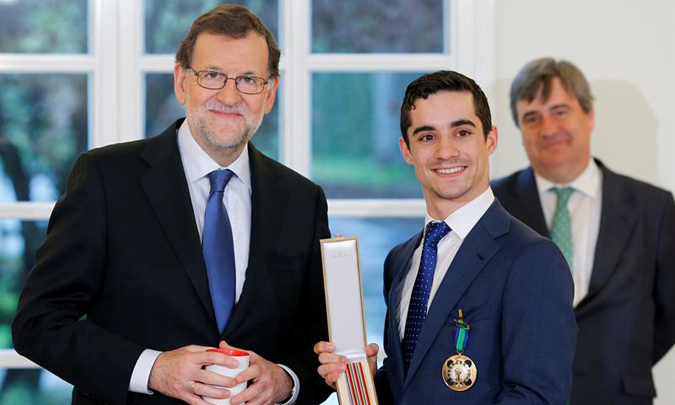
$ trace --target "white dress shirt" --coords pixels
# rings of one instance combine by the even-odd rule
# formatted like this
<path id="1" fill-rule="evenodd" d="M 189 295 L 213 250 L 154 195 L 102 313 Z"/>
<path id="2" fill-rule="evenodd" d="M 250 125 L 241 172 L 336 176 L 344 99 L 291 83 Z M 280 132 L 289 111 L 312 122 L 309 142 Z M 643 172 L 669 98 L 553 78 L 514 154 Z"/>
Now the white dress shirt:
<path id="1" fill-rule="evenodd" d="M 235 173 L 225 187 L 223 199 L 226 208 L 232 229 L 235 258 L 235 277 L 236 281 L 235 298 L 235 304 L 239 300 L 245 280 L 248 263 L 250 242 L 251 214 L 252 207 L 251 198 L 252 191 L 248 149 L 247 144 L 239 157 L 227 167 L 223 168 L 216 162 L 201 148 L 192 135 L 186 119 L 178 130 L 178 146 L 181 157 L 189 191 L 200 241 L 203 235 L 205 211 L 210 191 L 210 182 L 208 176 L 213 170 L 228 169 Z M 129 391 L 152 394 L 148 389 L 149 376 L 155 361 L 161 352 L 147 348 L 139 357 L 132 374 Z M 299 391 L 299 381 L 296 374 L 286 366 L 279 364 L 292 377 L 294 385 L 293 395 L 285 404 L 292 405 L 297 398 Z"/>
<path id="2" fill-rule="evenodd" d="M 235 304 L 239 299 L 243 288 L 248 261 L 250 240 L 251 214 L 251 177 L 247 144 L 239 157 L 226 168 L 231 170 L 234 174 L 224 190 L 223 201 L 226 208 L 232 229 L 235 258 L 235 275 L 236 281 Z M 191 134 L 186 120 L 180 128 L 178 134 L 178 144 L 189 189 L 195 220 L 201 241 L 203 236 L 205 212 L 210 190 L 210 182 L 208 176 L 212 171 L 218 170 L 222 168 L 200 147 Z"/>
<path id="3" fill-rule="evenodd" d="M 568 184 L 556 184 L 534 173 L 544 216 L 548 229 L 550 229 L 557 203 L 557 195 L 552 189 L 558 187 L 573 187 L 575 191 L 568 200 L 568 209 L 570 213 L 572 225 L 573 259 L 571 269 L 575 287 L 575 294 L 573 303 L 574 307 L 588 294 L 600 224 L 602 204 L 602 172 L 592 158 L 586 168 L 575 180 Z"/>
<path id="4" fill-rule="evenodd" d="M 442 281 L 464 240 L 476 224 L 489 208 L 495 199 L 492 189 L 488 187 L 482 194 L 445 218 L 444 222 L 450 227 L 451 231 L 440 240 L 437 247 L 437 260 L 431 290 L 427 307 L 428 312 L 439 286 Z M 403 340 L 409 305 L 415 280 L 418 273 L 424 239 L 424 235 L 412 258 L 410 270 L 405 277 L 398 314 L 399 337 Z M 426 213 L 424 232 L 428 223 L 436 220 Z"/>

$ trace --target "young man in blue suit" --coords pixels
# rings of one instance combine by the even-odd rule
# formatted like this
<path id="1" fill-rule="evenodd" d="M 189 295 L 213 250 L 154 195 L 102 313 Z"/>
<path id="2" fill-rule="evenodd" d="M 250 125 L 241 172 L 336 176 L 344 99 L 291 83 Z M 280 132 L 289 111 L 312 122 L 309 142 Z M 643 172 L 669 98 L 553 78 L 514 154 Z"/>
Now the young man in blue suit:
<path id="1" fill-rule="evenodd" d="M 368 345 L 368 352 L 381 404 L 565 404 L 569 394 L 576 330 L 572 307 L 573 285 L 568 266 L 558 248 L 507 213 L 495 199 L 489 185 L 489 157 L 497 148 L 497 128 L 492 125 L 487 98 L 474 81 L 456 72 L 441 71 L 418 78 L 408 86 L 401 109 L 401 136 L 399 144 L 404 159 L 413 166 L 422 187 L 427 209 L 425 229 L 390 252 L 384 264 L 386 315 L 384 342 L 387 357 L 379 370 L 375 370 L 376 345 Z M 320 361 L 319 373 L 331 386 L 345 366 L 346 358 L 332 354 L 333 344 L 321 342 L 314 345 Z"/>
<path id="2" fill-rule="evenodd" d="M 560 244 L 570 263 L 575 283 L 575 313 L 579 329 L 578 341 L 573 370 L 572 405 L 650 405 L 656 393 L 651 371 L 653 365 L 665 355 L 675 342 L 675 204 L 671 193 L 611 171 L 600 161 L 592 158 L 589 144 L 594 122 L 593 99 L 589 85 L 582 72 L 572 63 L 543 58 L 531 62 L 521 69 L 511 87 L 511 110 L 516 124 L 521 130 L 524 144 L 531 166 L 495 182 L 493 188 L 499 200 L 509 212 L 541 234 Z M 568 190 L 566 196 L 558 197 L 559 190 Z"/>

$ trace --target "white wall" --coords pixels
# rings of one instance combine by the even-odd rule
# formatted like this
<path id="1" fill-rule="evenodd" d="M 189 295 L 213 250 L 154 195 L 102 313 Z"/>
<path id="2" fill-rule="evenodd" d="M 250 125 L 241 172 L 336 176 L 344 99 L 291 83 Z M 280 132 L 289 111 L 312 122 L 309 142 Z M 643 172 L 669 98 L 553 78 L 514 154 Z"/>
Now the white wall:
<path id="1" fill-rule="evenodd" d="M 561 2 L 546 0 L 497 0 L 495 4 L 495 81 L 488 86 L 495 122 L 499 129 L 499 146 L 492 162 L 493 177 L 500 177 L 527 165 L 527 159 L 522 147 L 519 133 L 510 116 L 508 94 L 511 80 L 519 69 L 530 60 L 544 56 L 568 60 L 576 64 L 587 76 L 596 99 L 595 110 L 596 121 L 592 141 L 593 154 L 602 159 L 611 169 L 674 191 L 675 187 L 675 7 L 673 0 L 568 0 Z M 675 405 L 675 349 L 671 351 L 654 369 L 658 395 L 655 405 Z"/>

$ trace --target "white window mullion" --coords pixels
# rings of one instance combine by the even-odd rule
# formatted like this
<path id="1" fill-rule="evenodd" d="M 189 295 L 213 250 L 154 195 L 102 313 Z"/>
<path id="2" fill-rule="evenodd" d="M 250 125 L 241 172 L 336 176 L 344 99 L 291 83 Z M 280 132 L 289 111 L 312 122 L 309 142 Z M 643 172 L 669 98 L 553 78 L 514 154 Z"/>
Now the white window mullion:
<path id="1" fill-rule="evenodd" d="M 495 41 L 494 14 L 494 0 L 457 0 L 454 8 L 450 13 L 454 16 L 453 23 L 458 25 L 454 35 L 458 50 L 457 59 L 462 62 L 457 66 L 459 71 L 473 78 L 480 86 L 488 99 L 493 117 L 498 116 L 498 104 L 495 99 L 496 89 L 495 76 L 494 45 Z M 499 166 L 499 160 L 506 158 L 498 153 L 490 156 L 490 173 L 493 174 Z"/>
<path id="2" fill-rule="evenodd" d="M 119 59 L 118 54 L 118 8 L 117 0 L 90 0 L 90 22 L 91 52 L 96 58 L 96 67 L 90 80 L 92 84 L 90 106 L 90 147 L 97 147 L 114 143 L 118 141 L 120 120 L 118 108 L 120 88 L 118 75 L 119 69 L 118 63 Z"/>
<path id="3" fill-rule="evenodd" d="M 0 73 L 91 73 L 96 67 L 96 61 L 93 56 L 85 54 L 6 54 L 0 54 Z"/>
<path id="4" fill-rule="evenodd" d="M 358 72 L 369 71 L 393 71 L 408 72 L 429 71 L 445 69 L 449 69 L 456 64 L 454 56 L 445 54 L 314 54 L 309 56 L 308 61 L 308 67 L 312 72 L 319 71 Z"/>
<path id="5" fill-rule="evenodd" d="M 0 367 L 5 368 L 40 368 L 39 366 L 31 361 L 24 357 L 19 355 L 14 349 L 0 349 Z"/>
<path id="6" fill-rule="evenodd" d="M 118 31 L 119 45 L 118 64 L 119 68 L 118 77 L 119 94 L 118 105 L 119 112 L 118 141 L 128 141 L 142 138 L 144 133 L 144 86 L 143 77 L 140 67 L 140 61 L 142 57 L 144 36 L 143 1 L 131 0 L 118 0 L 119 8 Z"/>
<path id="7" fill-rule="evenodd" d="M 142 73 L 167 73 L 172 74 L 175 61 L 175 55 L 169 54 L 163 54 L 159 55 L 143 55 L 140 59 L 139 67 Z"/>
<path id="8" fill-rule="evenodd" d="M 494 17 L 494 0 L 453 0 L 445 7 L 446 18 L 455 28 L 446 33 L 449 37 L 451 47 L 450 51 L 456 62 L 454 69 L 474 79 L 481 87 L 490 100 L 494 77 L 494 44 L 495 40 Z"/>
<path id="9" fill-rule="evenodd" d="M 450 35 L 450 52 L 456 57 L 457 63 L 455 67 L 456 70 L 470 77 L 474 77 L 474 63 L 475 41 L 472 37 L 474 28 L 475 14 L 475 7 L 474 0 L 452 0 L 446 10 L 446 18 L 455 28 Z"/>
<path id="10" fill-rule="evenodd" d="M 39 220 L 47 220 L 51 214 L 55 203 L 41 203 L 22 201 L 23 202 L 4 203 L 0 203 L 0 219 Z"/>
<path id="11" fill-rule="evenodd" d="M 281 156 L 284 163 L 305 176 L 309 176 L 311 165 L 311 110 L 310 73 L 307 63 L 307 59 L 310 52 L 311 30 L 310 0 L 286 0 L 280 2 L 283 18 L 282 24 L 283 30 L 282 37 L 284 41 L 284 71 L 282 117 L 282 145 Z"/>
<path id="12" fill-rule="evenodd" d="M 422 217 L 426 214 L 425 201 L 422 199 L 332 199 L 328 201 L 329 217 L 364 217 L 368 218 L 377 217 L 402 217 L 417 218 Z"/>
<path id="13" fill-rule="evenodd" d="M 493 100 L 492 96 L 495 92 L 495 39 L 496 34 L 494 20 L 495 22 L 495 0 L 477 0 L 473 6 L 474 12 L 474 18 L 472 32 L 468 35 L 474 42 L 473 46 L 475 50 L 473 57 L 474 63 L 474 77 L 481 86 L 486 94 L 489 100 Z M 491 108 L 495 117 L 495 108 L 497 103 L 492 103 Z"/>

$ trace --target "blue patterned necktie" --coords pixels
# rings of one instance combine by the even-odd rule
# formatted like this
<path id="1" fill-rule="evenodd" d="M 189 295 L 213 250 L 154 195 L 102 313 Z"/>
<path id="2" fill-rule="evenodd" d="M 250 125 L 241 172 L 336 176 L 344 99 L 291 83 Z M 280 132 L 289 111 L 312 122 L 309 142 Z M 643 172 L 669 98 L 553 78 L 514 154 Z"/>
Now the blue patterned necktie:
<path id="1" fill-rule="evenodd" d="M 557 199 L 556 210 L 552 221 L 550 233 L 551 240 L 556 243 L 562 252 L 571 270 L 573 266 L 574 248 L 572 239 L 571 222 L 571 216 L 567 206 L 569 200 L 575 189 L 571 187 L 565 187 L 563 188 L 551 188 L 557 195 Z"/>
<path id="2" fill-rule="evenodd" d="M 224 190 L 227 184 L 233 176 L 233 172 L 229 170 L 216 170 L 208 174 L 211 187 L 206 207 L 202 245 L 204 258 L 206 265 L 210 292 L 213 304 L 219 332 L 222 333 L 229 319 L 234 306 L 236 286 L 235 263 L 232 231 L 229 218 L 223 202 Z"/>
<path id="3" fill-rule="evenodd" d="M 432 286 L 437 258 L 437 246 L 439 242 L 452 229 L 444 222 L 431 222 L 427 225 L 419 269 L 414 284 L 408 309 L 404 334 L 402 345 L 404 364 L 407 373 L 420 333 L 425 321 L 427 313 L 427 306 Z"/>

